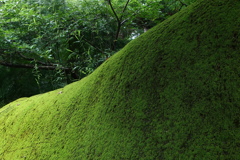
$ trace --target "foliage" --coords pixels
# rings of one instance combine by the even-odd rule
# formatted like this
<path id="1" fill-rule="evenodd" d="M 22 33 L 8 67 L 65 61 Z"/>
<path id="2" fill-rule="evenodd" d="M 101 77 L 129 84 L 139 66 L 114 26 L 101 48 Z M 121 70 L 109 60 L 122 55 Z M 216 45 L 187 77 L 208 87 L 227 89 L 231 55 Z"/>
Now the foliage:
<path id="1" fill-rule="evenodd" d="M 32 73 L 35 78 L 35 82 L 31 81 L 31 85 L 41 92 L 45 92 L 57 87 L 60 87 L 84 77 L 95 70 L 98 66 L 114 53 L 119 50 L 131 40 L 135 38 L 153 26 L 190 4 L 190 1 L 168 0 L 153 0 L 155 1 L 144 0 L 140 1 L 136 0 L 129 1 L 119 0 L 93 0 L 77 1 L 71 0 L 67 1 L 61 0 L 54 0 L 50 1 L 44 0 L 39 1 L 35 0 L 10 0 L 1 6 L 0 31 L 0 65 L 4 66 L 17 68 L 16 71 L 20 68 L 24 68 L 28 70 L 24 76 L 29 77 Z M 9 73 L 7 67 L 4 72 Z M 20 97 L 27 94 L 19 94 Z"/>

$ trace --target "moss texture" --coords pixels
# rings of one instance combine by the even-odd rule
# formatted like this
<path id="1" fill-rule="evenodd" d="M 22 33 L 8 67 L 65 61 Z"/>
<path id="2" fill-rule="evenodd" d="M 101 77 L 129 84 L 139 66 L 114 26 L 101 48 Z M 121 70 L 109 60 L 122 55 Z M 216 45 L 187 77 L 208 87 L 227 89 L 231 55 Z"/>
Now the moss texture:
<path id="1" fill-rule="evenodd" d="M 69 85 L 61 89 L 12 102 L 0 110 L 0 160 L 34 159 L 49 160 L 56 159 L 60 160 L 101 159 L 105 160 L 116 159 L 144 159 L 149 160 L 164 159 L 168 160 L 175 159 L 230 159 L 239 159 L 240 155 L 240 39 L 240 0 L 204 0 L 194 4 L 160 24 L 130 43 L 119 52 L 109 59 L 92 74 L 82 80 Z"/>

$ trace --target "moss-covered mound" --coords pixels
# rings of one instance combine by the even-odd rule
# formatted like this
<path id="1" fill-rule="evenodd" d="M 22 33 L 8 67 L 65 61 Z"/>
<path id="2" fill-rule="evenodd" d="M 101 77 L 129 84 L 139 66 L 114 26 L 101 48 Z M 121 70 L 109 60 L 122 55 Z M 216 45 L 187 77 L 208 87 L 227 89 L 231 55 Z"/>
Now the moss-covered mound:
<path id="1" fill-rule="evenodd" d="M 119 159 L 123 160 L 134 159 L 154 160 L 159 159 L 197 159 L 201 160 L 206 159 L 210 160 L 217 159 L 239 159 L 240 155 L 240 47 L 240 0 L 205 0 L 196 3 L 165 21 L 130 43 L 123 49 L 108 60 L 89 76 L 62 89 L 24 99 L 20 99 L 9 104 L 0 110 L 0 160 L 32 159 L 30 160 L 62 160 L 102 159 L 104 160 Z"/>

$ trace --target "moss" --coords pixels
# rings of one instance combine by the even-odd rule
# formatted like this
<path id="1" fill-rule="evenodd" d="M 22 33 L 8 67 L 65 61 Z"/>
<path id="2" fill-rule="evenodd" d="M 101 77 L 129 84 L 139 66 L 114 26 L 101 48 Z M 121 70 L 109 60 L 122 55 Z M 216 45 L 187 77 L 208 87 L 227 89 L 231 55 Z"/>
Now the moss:
<path id="1" fill-rule="evenodd" d="M 239 56 L 240 46 L 240 19 L 239 15 L 240 9 L 240 2 L 236 0 L 214 0 L 210 1 L 199 1 L 160 24 L 130 43 L 119 52 L 109 59 L 92 74 L 78 82 L 69 85 L 61 89 L 10 103 L 0 110 L 0 155 L 1 159 L 92 159 L 150 159 L 236 159 L 240 158 L 240 100 Z"/>

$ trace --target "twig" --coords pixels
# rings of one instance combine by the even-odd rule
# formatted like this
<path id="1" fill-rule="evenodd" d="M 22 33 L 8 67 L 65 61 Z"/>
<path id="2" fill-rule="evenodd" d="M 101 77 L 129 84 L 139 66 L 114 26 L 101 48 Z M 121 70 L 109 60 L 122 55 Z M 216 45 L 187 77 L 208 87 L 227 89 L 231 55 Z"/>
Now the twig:
<path id="1" fill-rule="evenodd" d="M 108 0 L 108 2 L 113 13 L 116 18 L 117 22 L 117 29 L 114 42 L 112 50 L 113 49 L 114 51 L 116 44 L 116 43 L 118 39 L 122 24 L 123 24 L 127 21 L 126 20 L 122 21 L 123 17 L 123 13 L 124 13 L 127 7 L 129 2 L 131 1 L 129 0 L 127 0 L 127 1 L 122 11 L 122 14 L 120 18 L 119 18 L 112 5 L 111 0 Z"/>
<path id="2" fill-rule="evenodd" d="M 101 50 L 101 49 L 94 45 L 86 39 L 83 37 L 82 38 L 83 40 L 97 50 L 102 53 L 103 53 L 105 52 Z"/>
<path id="3" fill-rule="evenodd" d="M 17 64 L 6 62 L 0 61 L 0 65 L 1 65 L 14 68 L 29 68 L 34 69 L 35 67 L 35 65 L 23 64 Z M 47 66 L 38 66 L 38 69 L 49 70 L 54 70 L 58 68 L 59 69 L 66 71 L 71 71 L 71 68 L 65 67 L 61 67 L 49 65 Z"/>
<path id="4" fill-rule="evenodd" d="M 119 18 L 114 9 L 112 5 L 111 0 L 108 0 L 108 2 L 110 6 L 112 11 L 113 11 L 114 15 L 116 18 L 118 23 L 121 23 Z"/>
<path id="5" fill-rule="evenodd" d="M 46 65 L 56 65 L 58 64 L 47 63 L 39 61 L 35 60 L 37 59 L 27 57 L 21 53 L 20 52 L 16 52 L 20 57 L 26 60 L 30 61 L 34 61 L 39 64 Z"/>
<path id="6" fill-rule="evenodd" d="M 182 6 L 186 6 L 187 8 L 188 5 L 184 3 L 180 0 L 178 0 L 181 4 Z"/>
<path id="7" fill-rule="evenodd" d="M 122 14 L 120 20 L 121 21 L 122 21 L 123 15 L 123 14 L 125 11 L 127 7 L 129 2 L 131 1 L 129 0 L 128 0 L 125 5 L 123 11 L 122 9 Z"/>

